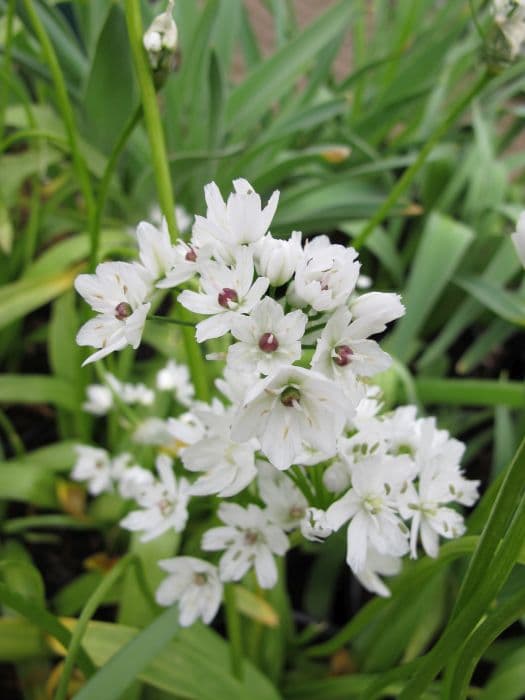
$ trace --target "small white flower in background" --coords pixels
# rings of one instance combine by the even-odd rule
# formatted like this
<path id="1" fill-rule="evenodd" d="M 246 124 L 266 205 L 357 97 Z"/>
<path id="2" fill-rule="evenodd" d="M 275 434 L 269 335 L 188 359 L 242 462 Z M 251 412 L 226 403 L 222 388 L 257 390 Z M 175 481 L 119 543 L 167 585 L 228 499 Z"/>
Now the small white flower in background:
<path id="1" fill-rule="evenodd" d="M 142 383 L 135 384 L 122 382 L 110 373 L 106 373 L 105 377 L 106 381 L 113 393 L 119 396 L 120 400 L 129 405 L 139 404 L 145 406 L 149 406 L 153 404 L 155 397 L 154 392 Z"/>
<path id="2" fill-rule="evenodd" d="M 298 310 L 285 315 L 281 306 L 275 301 L 269 297 L 264 297 L 252 310 L 249 316 L 238 316 L 232 320 L 231 333 L 239 342 L 235 343 L 229 347 L 227 361 L 231 369 L 239 369 L 244 372 L 248 371 L 269 375 L 279 367 L 291 364 L 300 357 L 302 352 L 300 340 L 304 334 L 307 318 L 305 314 Z"/>
<path id="3" fill-rule="evenodd" d="M 174 440 L 169 428 L 169 421 L 156 417 L 149 417 L 138 423 L 131 437 L 134 442 L 139 444 L 163 446 L 168 444 Z"/>
<path id="4" fill-rule="evenodd" d="M 185 406 L 189 406 L 193 399 L 195 392 L 191 379 L 188 367 L 185 365 L 179 364 L 172 360 L 169 360 L 165 367 L 158 371 L 156 378 L 156 385 L 159 390 L 164 391 L 173 391 L 178 402 Z"/>
<path id="5" fill-rule="evenodd" d="M 267 233 L 276 210 L 279 198 L 279 192 L 275 190 L 265 208 L 262 208 L 261 198 L 253 189 L 249 182 L 241 178 L 233 182 L 235 191 L 230 194 L 225 204 L 217 185 L 213 182 L 205 186 L 205 196 L 208 207 L 206 218 L 197 216 L 196 223 L 199 231 L 206 231 L 210 237 L 219 241 L 230 251 L 242 245 L 255 243 Z"/>
<path id="6" fill-rule="evenodd" d="M 75 445 L 76 460 L 72 470 L 71 476 L 74 480 L 87 482 L 87 488 L 90 494 L 95 495 L 112 490 L 113 484 L 113 466 L 111 458 L 106 450 L 85 445 Z"/>
<path id="7" fill-rule="evenodd" d="M 107 386 L 99 384 L 93 384 L 86 387 L 87 400 L 82 404 L 82 408 L 87 412 L 99 416 L 106 415 L 113 407 L 113 395 L 111 390 Z"/>
<path id="8" fill-rule="evenodd" d="M 268 280 L 263 277 L 259 277 L 253 282 L 254 269 L 252 252 L 246 247 L 241 247 L 237 251 L 235 264 L 231 268 L 222 263 L 215 261 L 204 263 L 201 267 L 201 292 L 185 290 L 179 295 L 178 300 L 183 306 L 196 313 L 211 317 L 197 324 L 196 331 L 196 340 L 200 342 L 225 335 L 230 329 L 233 321 L 238 314 L 249 313 L 265 293 L 268 287 Z"/>
<path id="9" fill-rule="evenodd" d="M 218 572 L 216 567 L 203 560 L 192 557 L 181 556 L 159 561 L 159 566 L 170 575 L 161 583 L 156 592 L 156 600 L 159 605 L 168 606 L 178 602 L 180 613 L 179 622 L 182 627 L 191 626 L 199 617 L 206 624 L 210 623 L 216 615 L 222 599 L 223 586 L 218 576 Z"/>
<path id="10" fill-rule="evenodd" d="M 138 265 L 124 262 L 106 262 L 98 265 L 95 274 L 80 274 L 75 281 L 75 288 L 99 315 L 85 323 L 77 334 L 76 341 L 79 345 L 87 345 L 100 349 L 88 358 L 83 365 L 93 362 L 129 345 L 136 349 L 140 343 L 145 322 L 151 304 L 146 302 L 150 290 L 141 273 Z"/>
<path id="11" fill-rule="evenodd" d="M 210 529 L 204 534 L 201 546 L 206 551 L 215 551 L 226 550 L 220 559 L 219 572 L 221 581 L 239 581 L 253 566 L 259 585 L 263 588 L 272 588 L 277 581 L 277 569 L 273 555 L 283 556 L 289 547 L 288 539 L 281 528 L 269 522 L 266 513 L 257 506 L 251 504 L 245 509 L 234 503 L 220 503 L 218 514 L 225 526 Z"/>
<path id="12" fill-rule="evenodd" d="M 511 237 L 520 261 L 525 268 L 525 211 L 520 214 L 516 227 L 516 231 Z"/>
<path id="13" fill-rule="evenodd" d="M 146 31 L 143 37 L 143 45 L 147 52 L 152 68 L 156 69 L 161 62 L 163 52 L 168 52 L 173 53 L 177 46 L 178 34 L 177 27 L 172 17 L 174 0 L 169 0 L 166 11 L 156 16 Z"/>
<path id="14" fill-rule="evenodd" d="M 318 341 L 312 361 L 312 368 L 341 384 L 351 395 L 355 395 L 355 377 L 372 375 L 386 370 L 391 364 L 391 357 L 382 350 L 376 342 L 367 338 L 363 333 L 362 323 L 356 322 L 356 327 L 352 321 L 352 314 L 346 307 L 340 307 L 334 313 L 325 326 Z"/>
<path id="15" fill-rule="evenodd" d="M 333 455 L 336 449 L 336 441 L 345 425 L 347 408 L 343 397 L 337 386 L 322 375 L 299 367 L 290 366 L 279 369 L 275 374 L 257 383 L 247 394 L 232 427 L 232 438 L 241 442 L 256 437 L 260 440 L 262 452 L 277 469 L 286 469 L 294 463 L 304 450 L 303 443 Z"/>
<path id="16" fill-rule="evenodd" d="M 173 529 L 177 532 L 181 532 L 185 527 L 188 515 L 187 506 L 190 497 L 189 490 L 189 484 L 186 479 L 181 478 L 177 481 L 172 468 L 173 464 L 172 460 L 165 455 L 158 455 L 156 465 L 160 480 L 155 481 L 138 496 L 137 501 L 142 509 L 133 511 L 120 521 L 122 527 L 128 530 L 142 532 L 141 541 L 146 542 L 152 540 L 168 530 Z"/>
<path id="17" fill-rule="evenodd" d="M 178 230 L 183 234 L 188 233 L 191 229 L 193 218 L 188 212 L 184 206 L 180 205 L 175 205 L 175 217 Z M 149 211 L 148 219 L 154 226 L 167 228 L 166 220 L 159 205 L 153 205 Z"/>
<path id="18" fill-rule="evenodd" d="M 259 475 L 258 480 L 259 494 L 266 507 L 266 512 L 270 520 L 287 532 L 299 526 L 308 508 L 308 502 L 302 493 L 287 476 L 268 463 L 258 460 L 257 465 Z"/>
<path id="19" fill-rule="evenodd" d="M 305 515 L 300 524 L 301 533 L 305 539 L 314 542 L 323 542 L 333 531 L 328 522 L 326 512 L 317 508 L 311 507 L 306 510 Z"/>
<path id="20" fill-rule="evenodd" d="M 414 475 L 414 468 L 410 459 L 404 455 L 399 457 L 373 456 L 355 465 L 352 474 L 352 488 L 340 499 L 331 505 L 327 511 L 327 523 L 333 530 L 337 530 L 345 523 L 350 520 L 347 533 L 347 561 L 352 571 L 359 573 L 365 570 L 370 546 L 380 553 L 395 556 L 402 556 L 408 552 L 408 529 L 403 523 L 398 513 L 398 501 L 400 492 L 407 487 Z"/>
<path id="21" fill-rule="evenodd" d="M 379 575 L 393 576 L 399 573 L 401 569 L 401 558 L 381 553 L 370 546 L 367 553 L 366 565 L 364 569 L 359 572 L 354 573 L 362 586 L 371 592 L 383 597 L 390 597 L 390 591 L 381 579 Z"/>
<path id="22" fill-rule="evenodd" d="M 354 290 L 359 275 L 360 263 L 356 261 L 358 253 L 352 248 L 336 244 L 331 244 L 327 236 L 319 236 L 305 244 L 303 256 L 298 262 L 294 279 L 289 290 L 288 297 L 293 306 L 302 306 L 309 305 L 317 311 L 330 311 L 346 303 Z"/>
<path id="23" fill-rule="evenodd" d="M 254 257 L 256 270 L 258 274 L 268 278 L 271 286 L 278 287 L 288 282 L 294 275 L 298 262 L 303 257 L 303 252 L 301 244 L 301 233 L 294 230 L 288 240 L 275 239 L 270 233 L 258 240 L 254 246 Z"/>

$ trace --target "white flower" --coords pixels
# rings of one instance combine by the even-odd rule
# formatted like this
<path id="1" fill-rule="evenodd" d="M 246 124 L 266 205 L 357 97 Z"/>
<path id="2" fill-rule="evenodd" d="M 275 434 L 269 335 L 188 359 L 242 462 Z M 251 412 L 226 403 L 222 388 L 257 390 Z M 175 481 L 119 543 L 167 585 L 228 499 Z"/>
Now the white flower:
<path id="1" fill-rule="evenodd" d="M 308 506 L 308 502 L 302 493 L 285 474 L 266 462 L 258 461 L 257 466 L 259 474 L 258 480 L 259 494 L 266 506 L 266 512 L 270 520 L 286 531 L 296 528 L 301 522 Z"/>
<path id="2" fill-rule="evenodd" d="M 289 299 L 293 305 L 304 306 L 308 304 L 317 311 L 330 311 L 346 303 L 354 289 L 359 275 L 360 265 L 356 260 L 357 252 L 351 247 L 347 248 L 337 244 L 331 244 L 326 236 L 319 236 L 305 244 L 303 256 L 298 262 L 294 280 L 289 290 Z"/>
<path id="3" fill-rule="evenodd" d="M 139 444 L 152 445 L 165 445 L 169 443 L 173 440 L 168 421 L 162 419 L 157 417 L 148 417 L 137 425 L 132 435 L 133 441 Z"/>
<path id="4" fill-rule="evenodd" d="M 260 587 L 265 588 L 272 588 L 277 581 L 277 570 L 273 554 L 284 555 L 289 545 L 287 537 L 279 527 L 269 522 L 267 515 L 258 507 L 251 504 L 245 509 L 235 503 L 221 503 L 218 514 L 225 526 L 211 529 L 204 534 L 201 547 L 206 551 L 226 550 L 218 564 L 221 581 L 239 581 L 253 565 Z"/>
<path id="5" fill-rule="evenodd" d="M 172 360 L 169 360 L 165 367 L 158 371 L 156 378 L 156 385 L 159 390 L 164 391 L 173 391 L 178 402 L 185 406 L 190 405 L 194 396 L 195 390 L 191 380 L 188 367 L 185 365 L 179 364 Z"/>
<path id="6" fill-rule="evenodd" d="M 196 222 L 198 230 L 207 232 L 209 236 L 225 244 L 228 250 L 241 245 L 254 243 L 265 235 L 268 230 L 276 210 L 279 198 L 279 191 L 274 191 L 266 207 L 262 208 L 260 196 L 253 189 L 249 182 L 243 179 L 238 179 L 233 182 L 235 192 L 230 194 L 226 204 L 223 199 L 217 185 L 213 182 L 205 186 L 205 196 L 208 207 L 206 218 L 196 216 Z"/>
<path id="7" fill-rule="evenodd" d="M 254 456 L 257 444 L 254 440 L 241 443 L 235 442 L 230 437 L 231 416 L 227 413 L 221 416 L 209 412 L 204 416 L 198 411 L 199 416 L 208 429 L 205 437 L 184 449 L 181 458 L 186 469 L 205 473 L 193 483 L 190 490 L 193 495 L 205 495 L 216 494 L 222 497 L 229 497 L 238 493 L 246 487 L 255 477 L 257 473 Z"/>
<path id="8" fill-rule="evenodd" d="M 128 405 L 139 404 L 145 406 L 149 406 L 153 404 L 155 397 L 154 392 L 142 383 L 133 384 L 120 382 L 115 376 L 110 373 L 106 373 L 105 378 L 107 383 L 114 394 L 118 395 L 121 400 Z"/>
<path id="9" fill-rule="evenodd" d="M 216 567 L 203 560 L 192 557 L 181 556 L 159 561 L 159 566 L 170 575 L 161 583 L 156 592 L 156 600 L 159 605 L 169 606 L 178 601 L 180 614 L 179 622 L 182 627 L 191 626 L 199 617 L 206 624 L 210 623 L 215 616 L 222 600 L 223 585 L 219 579 Z"/>
<path id="10" fill-rule="evenodd" d="M 325 511 L 317 508 L 310 507 L 306 511 L 305 515 L 300 524 L 301 533 L 305 539 L 315 542 L 320 542 L 326 539 L 332 532 L 332 528 L 329 526 Z"/>
<path id="11" fill-rule="evenodd" d="M 303 253 L 301 245 L 301 233 L 297 231 L 293 231 L 289 240 L 274 239 L 272 235 L 268 234 L 258 240 L 254 247 L 254 255 L 255 265 L 257 273 L 269 279 L 270 285 L 277 287 L 285 284 L 291 279 L 296 269 L 297 263 L 302 257 Z"/>
<path id="12" fill-rule="evenodd" d="M 99 384 L 94 384 L 86 386 L 87 401 L 82 404 L 82 408 L 87 412 L 97 416 L 105 415 L 110 411 L 113 406 L 113 395 L 110 389 L 106 386 Z"/>
<path id="13" fill-rule="evenodd" d="M 525 267 L 525 211 L 520 214 L 517 224 L 515 233 L 513 233 L 511 237 L 519 258 L 523 266 Z"/>
<path id="14" fill-rule="evenodd" d="M 149 471 L 136 464 L 127 468 L 122 472 L 118 481 L 118 490 L 123 499 L 132 499 L 137 500 L 141 498 L 144 493 L 148 491 L 153 484 L 154 480 L 153 474 Z"/>
<path id="15" fill-rule="evenodd" d="M 108 262 L 98 265 L 95 274 L 80 274 L 75 281 L 75 288 L 99 315 L 82 326 L 75 341 L 80 345 L 89 345 L 100 349 L 89 357 L 83 364 L 93 362 L 129 345 L 135 349 L 139 346 L 145 321 L 151 305 L 145 301 L 149 292 L 149 288 L 136 264 L 120 262 Z"/>
<path id="16" fill-rule="evenodd" d="M 272 464 L 279 469 L 287 469 L 304 451 L 303 442 L 328 454 L 335 452 L 337 439 L 346 421 L 346 406 L 338 387 L 320 374 L 298 367 L 291 366 L 279 369 L 275 374 L 257 383 L 247 394 L 232 427 L 232 438 L 241 442 L 256 436 L 260 441 L 262 450 Z"/>
<path id="17" fill-rule="evenodd" d="M 175 262 L 175 254 L 174 247 L 171 242 L 168 230 L 165 224 L 158 228 L 147 222 L 141 221 L 137 228 L 136 235 L 139 246 L 139 255 L 141 263 L 147 275 L 147 277 L 152 283 L 165 276 Z"/>
<path id="18" fill-rule="evenodd" d="M 89 492 L 93 495 L 97 495 L 103 492 L 112 490 L 113 482 L 113 465 L 110 456 L 106 450 L 85 445 L 75 445 L 76 460 L 71 473 L 71 478 L 77 481 L 87 481 L 87 487 Z"/>
<path id="19" fill-rule="evenodd" d="M 164 455 L 160 455 L 155 462 L 161 480 L 154 483 L 140 494 L 137 500 L 142 509 L 133 511 L 120 521 L 122 527 L 129 530 L 142 532 L 141 541 L 145 542 L 153 539 L 170 529 L 180 532 L 184 529 L 188 515 L 187 506 L 189 499 L 189 485 L 186 479 L 182 478 L 177 481 L 173 472 L 171 459 Z"/>
<path id="20" fill-rule="evenodd" d="M 179 296 L 178 301 L 184 306 L 195 313 L 212 316 L 196 325 L 196 337 L 198 342 L 222 336 L 230 330 L 233 321 L 237 315 L 250 312 L 266 291 L 268 287 L 268 280 L 262 276 L 253 281 L 254 266 L 252 252 L 246 247 L 240 247 L 237 252 L 235 265 L 231 268 L 222 263 L 215 261 L 202 263 L 200 284 L 203 291 L 199 293 L 185 289 Z"/>
<path id="21" fill-rule="evenodd" d="M 372 547 L 368 548 L 366 564 L 363 570 L 354 573 L 356 577 L 364 588 L 383 597 L 388 597 L 391 595 L 390 591 L 381 579 L 378 574 L 389 576 L 393 576 L 400 572 L 401 568 L 401 561 L 399 557 L 395 557 L 388 554 L 383 554 L 379 552 Z"/>
<path id="22" fill-rule="evenodd" d="M 357 323 L 357 329 L 352 322 L 352 315 L 346 307 L 340 307 L 334 313 L 327 323 L 318 341 L 312 361 L 312 368 L 344 386 L 351 395 L 355 393 L 355 376 L 371 376 L 388 368 L 391 363 L 391 359 L 389 355 L 380 349 L 379 345 L 362 334 L 362 325 Z M 356 403 L 362 398 L 360 394 Z"/>
<path id="23" fill-rule="evenodd" d="M 464 534 L 465 527 L 462 515 L 453 509 L 442 505 L 455 500 L 454 493 L 450 491 L 451 478 L 449 474 L 434 475 L 425 470 L 420 474 L 417 488 L 411 484 L 406 494 L 407 507 L 403 511 L 406 518 L 412 517 L 410 540 L 411 558 L 417 558 L 417 542 L 419 532 L 424 550 L 430 557 L 437 557 L 439 550 L 439 536 L 447 538 L 455 538 Z"/>
<path id="24" fill-rule="evenodd" d="M 413 466 L 408 456 L 392 457 L 377 457 L 373 456 L 355 465 L 352 474 L 352 488 L 340 499 L 331 505 L 327 511 L 327 523 L 334 530 L 338 530 L 345 522 L 350 521 L 347 533 L 347 563 L 354 572 L 359 573 L 365 570 L 370 546 L 381 554 L 389 554 L 393 556 L 403 556 L 408 550 L 408 531 L 397 513 L 399 494 L 401 490 L 406 489 L 413 475 Z"/>
<path id="25" fill-rule="evenodd" d="M 400 296 L 394 293 L 374 292 L 371 292 L 361 295 L 350 300 L 350 310 L 352 314 L 355 332 L 358 332 L 363 338 L 372 335 L 383 332 L 386 328 L 386 324 L 401 317 L 405 312 L 405 308 L 402 303 Z"/>
<path id="26" fill-rule="evenodd" d="M 234 405 L 241 404 L 248 390 L 253 387 L 254 381 L 258 381 L 258 375 L 256 378 L 253 372 L 241 372 L 237 369 L 226 366 L 223 372 L 223 376 L 215 379 L 215 385 L 220 392 Z"/>
<path id="27" fill-rule="evenodd" d="M 301 356 L 301 344 L 300 340 L 304 334 L 307 318 L 305 314 L 298 310 L 285 315 L 281 306 L 270 297 L 266 297 L 254 306 L 249 316 L 238 316 L 232 320 L 231 333 L 239 341 L 229 347 L 227 360 L 231 369 L 261 373 L 266 375 L 270 374 L 280 367 L 291 364 Z"/>

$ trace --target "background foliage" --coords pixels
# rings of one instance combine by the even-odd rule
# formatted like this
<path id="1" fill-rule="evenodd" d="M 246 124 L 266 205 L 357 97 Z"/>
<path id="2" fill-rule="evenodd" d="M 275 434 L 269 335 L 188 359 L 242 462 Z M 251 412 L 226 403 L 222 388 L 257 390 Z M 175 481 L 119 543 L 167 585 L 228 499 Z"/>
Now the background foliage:
<path id="1" fill-rule="evenodd" d="M 130 2 L 0 0 L 0 281 L 0 429 L 3 441 L 0 469 L 2 508 L 0 660 L 14 668 L 25 699 L 59 696 L 63 649 L 69 647 L 66 665 L 79 667 L 69 686 L 81 698 L 284 698 L 437 697 L 518 698 L 524 685 L 525 661 L 521 620 L 525 612 L 524 573 L 519 565 L 524 521 L 525 451 L 516 449 L 524 432 L 523 335 L 525 300 L 522 272 L 508 235 L 523 204 L 523 156 L 520 148 L 525 80 L 522 62 L 496 71 L 491 45 L 499 45 L 486 3 L 415 1 L 336 2 L 305 30 L 299 30 L 291 2 L 266 2 L 274 18 L 276 51 L 264 59 L 243 1 L 176 2 L 181 61 L 158 92 L 175 199 L 190 212 L 203 212 L 202 186 L 213 178 L 225 192 L 233 177 L 244 176 L 264 194 L 281 189 L 281 202 L 272 233 L 327 232 L 337 241 L 360 244 L 364 270 L 381 289 L 401 291 L 408 311 L 385 343 L 396 364 L 382 379 L 388 402 L 413 401 L 468 445 L 466 464 L 469 477 L 484 479 L 485 495 L 470 519 L 469 536 L 443 546 L 439 559 L 411 562 L 394 583 L 392 599 L 367 601 L 343 571 L 343 541 L 294 554 L 290 567 L 303 566 L 305 580 L 268 594 L 238 587 L 247 658 L 241 682 L 229 675 L 227 644 L 217 631 L 198 626 L 177 631 L 174 611 L 159 612 L 150 595 L 161 576 L 154 563 L 178 546 L 170 535 L 145 545 L 125 538 L 114 525 L 121 505 L 106 495 L 87 503 L 82 489 L 68 481 L 75 441 L 103 440 L 110 449 L 123 448 L 117 425 L 110 425 L 106 436 L 82 409 L 86 384 L 96 379 L 92 367 L 81 369 L 84 353 L 73 340 L 86 315 L 71 289 L 75 276 L 103 259 L 133 254 L 129 228 L 150 217 L 158 196 L 125 12 Z M 145 341 L 164 356 L 185 357 L 178 331 L 151 323 Z M 348 31 L 352 38 L 352 64 L 344 78 L 333 77 L 333 62 Z M 132 351 L 125 351 L 112 363 L 111 370 L 126 380 L 135 362 Z M 159 364 L 144 352 L 135 364 L 135 377 L 152 378 Z M 142 2 L 144 28 L 163 4 Z M 240 53 L 245 67 L 243 78 L 233 78 L 233 60 Z M 58 556 L 67 572 L 56 575 Z M 91 620 L 99 606 L 103 622 Z"/>

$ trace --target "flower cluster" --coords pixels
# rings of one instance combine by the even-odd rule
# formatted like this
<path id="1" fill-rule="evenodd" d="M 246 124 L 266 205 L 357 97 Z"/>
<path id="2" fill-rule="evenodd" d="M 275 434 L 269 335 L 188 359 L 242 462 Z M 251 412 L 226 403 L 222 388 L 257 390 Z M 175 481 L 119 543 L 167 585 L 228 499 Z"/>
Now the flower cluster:
<path id="1" fill-rule="evenodd" d="M 100 315 L 80 330 L 78 343 L 93 345 L 99 350 L 87 360 L 91 362 L 129 344 L 137 348 L 154 295 L 175 289 L 177 303 L 201 317 L 195 326 L 198 343 L 229 337 L 227 351 L 208 356 L 225 361 L 222 376 L 215 382 L 218 394 L 208 403 L 196 398 L 187 368 L 171 361 L 156 374 L 156 390 L 175 392 L 168 416 L 148 415 L 133 426 L 133 441 L 154 446 L 157 476 L 137 465 L 125 454 L 113 459 L 103 450 L 80 446 L 72 477 L 86 481 L 92 494 L 112 489 L 135 503 L 120 524 L 148 541 L 171 528 L 181 533 L 187 523 L 189 499 L 208 496 L 231 499 L 242 492 L 242 506 L 234 500 L 220 501 L 215 520 L 200 541 L 208 560 L 183 555 L 159 563 L 169 575 L 156 593 L 159 604 L 179 603 L 181 625 L 190 624 L 199 617 L 210 623 L 221 603 L 223 582 L 239 581 L 252 569 L 261 588 L 271 588 L 277 581 L 276 560 L 290 548 L 290 532 L 319 543 L 347 524 L 347 563 L 365 587 L 383 596 L 390 593 L 380 576 L 398 573 L 403 555 L 417 556 L 419 543 L 429 556 L 437 556 L 440 538 L 459 537 L 465 529 L 458 506 L 475 503 L 478 483 L 465 478 L 460 465 L 464 445 L 436 426 L 434 418 L 418 418 L 412 405 L 386 411 L 371 377 L 389 368 L 391 359 L 374 339 L 405 312 L 398 294 L 356 291 L 361 268 L 356 251 L 319 235 L 303 243 L 297 231 L 286 241 L 269 233 L 280 195 L 275 191 L 265 206 L 246 179 L 235 180 L 234 191 L 225 202 L 214 182 L 205 187 L 206 216 L 196 216 L 190 240 L 171 243 L 167 231 L 142 222 L 137 229 L 139 263 L 102 263 L 93 275 L 80 275 L 76 288 Z M 89 386 L 87 408 L 99 416 L 111 409 L 116 394 L 123 403 L 151 406 L 155 393 L 143 385 L 124 384 L 106 375 L 107 385 Z"/>

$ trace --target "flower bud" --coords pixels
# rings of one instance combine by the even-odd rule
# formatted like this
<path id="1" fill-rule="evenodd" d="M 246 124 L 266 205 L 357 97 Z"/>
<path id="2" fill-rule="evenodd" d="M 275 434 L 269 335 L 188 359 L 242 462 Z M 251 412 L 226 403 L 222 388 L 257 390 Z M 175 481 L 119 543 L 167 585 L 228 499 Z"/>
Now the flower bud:
<path id="1" fill-rule="evenodd" d="M 174 0 L 169 0 L 166 11 L 156 16 L 151 24 L 143 36 L 143 44 L 148 54 L 150 64 L 155 74 L 165 74 L 169 69 L 177 50 L 178 40 L 178 33 L 176 24 L 172 16 Z"/>
<path id="2" fill-rule="evenodd" d="M 294 274 L 298 261 L 302 255 L 301 238 L 300 232 L 294 231 L 289 240 L 281 240 L 273 238 L 270 233 L 258 241 L 254 247 L 254 252 L 255 266 L 258 274 L 268 278 L 272 286 L 277 287 L 282 285 L 289 281 Z"/>
<path id="3" fill-rule="evenodd" d="M 493 31 L 489 33 L 487 55 L 490 67 L 497 72 L 504 65 L 515 60 L 520 56 L 525 56 L 525 0 L 493 0 L 492 7 L 492 13 L 495 24 Z"/>

